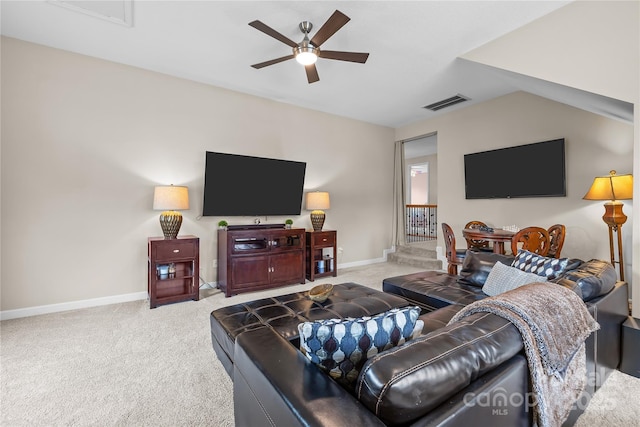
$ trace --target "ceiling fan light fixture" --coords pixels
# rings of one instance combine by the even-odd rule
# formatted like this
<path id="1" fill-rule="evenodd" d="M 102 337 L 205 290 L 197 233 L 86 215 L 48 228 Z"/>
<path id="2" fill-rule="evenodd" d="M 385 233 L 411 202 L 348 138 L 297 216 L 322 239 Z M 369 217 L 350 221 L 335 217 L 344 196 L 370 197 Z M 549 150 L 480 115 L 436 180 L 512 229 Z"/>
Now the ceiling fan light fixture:
<path id="1" fill-rule="evenodd" d="M 294 48 L 294 52 L 295 58 L 297 62 L 303 65 L 310 65 L 315 64 L 318 58 L 318 49 L 310 46 L 299 46 Z"/>

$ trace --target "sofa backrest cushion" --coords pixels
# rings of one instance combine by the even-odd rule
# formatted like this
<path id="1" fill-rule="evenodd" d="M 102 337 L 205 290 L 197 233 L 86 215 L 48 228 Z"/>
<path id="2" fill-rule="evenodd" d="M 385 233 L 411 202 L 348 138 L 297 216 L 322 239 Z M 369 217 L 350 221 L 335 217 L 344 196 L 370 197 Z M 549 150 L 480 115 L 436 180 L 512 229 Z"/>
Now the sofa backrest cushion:
<path id="1" fill-rule="evenodd" d="M 524 346 L 517 328 L 507 320 L 490 313 L 476 313 L 459 321 L 381 353 L 369 360 L 363 367 L 355 387 L 355 397 L 388 425 L 404 425 L 423 416 L 483 375 L 499 366 L 520 352 Z"/>
<path id="2" fill-rule="evenodd" d="M 420 335 L 424 324 L 422 320 L 418 320 L 421 308 L 415 306 L 393 309 L 375 316 L 369 316 L 353 319 L 331 319 L 312 322 L 303 322 L 298 325 L 301 352 L 312 362 L 316 364 L 339 383 L 352 391 L 360 371 L 365 362 L 370 358 L 382 351 L 402 344 L 411 339 Z"/>
<path id="3" fill-rule="evenodd" d="M 617 273 L 611 263 L 601 260 L 593 259 L 579 265 L 578 267 L 567 271 L 557 278 L 551 281 L 574 290 L 585 302 L 608 293 L 613 289 L 617 281 Z"/>
<path id="4" fill-rule="evenodd" d="M 483 286 L 491 270 L 496 262 L 500 262 L 506 265 L 511 265 L 514 259 L 513 256 L 489 252 L 473 251 L 467 251 L 461 270 L 459 274 L 458 282 L 462 284 L 471 285 L 479 287 Z"/>

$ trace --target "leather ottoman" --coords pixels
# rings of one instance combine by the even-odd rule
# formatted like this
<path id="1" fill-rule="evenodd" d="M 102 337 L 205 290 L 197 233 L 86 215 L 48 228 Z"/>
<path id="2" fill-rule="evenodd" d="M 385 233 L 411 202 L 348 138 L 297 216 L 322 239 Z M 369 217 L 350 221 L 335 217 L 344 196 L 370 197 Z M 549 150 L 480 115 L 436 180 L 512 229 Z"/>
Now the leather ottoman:
<path id="1" fill-rule="evenodd" d="M 295 342 L 298 337 L 298 324 L 303 322 L 335 318 L 358 317 L 377 314 L 391 309 L 410 305 L 407 300 L 398 296 L 382 292 L 354 283 L 335 284 L 331 296 L 323 303 L 311 301 L 305 292 L 300 292 L 262 299 L 221 308 L 213 311 L 210 316 L 212 344 L 217 355 L 229 375 L 233 377 L 233 355 L 235 340 L 238 335 L 246 331 L 269 327 L 288 340 Z"/>

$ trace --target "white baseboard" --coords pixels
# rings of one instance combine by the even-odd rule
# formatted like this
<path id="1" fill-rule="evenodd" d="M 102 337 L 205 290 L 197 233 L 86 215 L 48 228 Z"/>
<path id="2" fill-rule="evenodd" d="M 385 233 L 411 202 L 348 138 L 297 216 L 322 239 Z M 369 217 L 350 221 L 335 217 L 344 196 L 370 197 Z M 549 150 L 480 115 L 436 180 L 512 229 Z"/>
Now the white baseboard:
<path id="1" fill-rule="evenodd" d="M 146 292 L 133 293 L 71 302 L 32 307 L 20 309 L 0 311 L 0 321 L 45 314 L 61 312 L 71 310 L 94 307 L 112 304 L 128 302 L 147 299 L 148 295 Z M 385 262 L 387 257 L 387 253 L 396 251 L 395 250 L 384 250 L 384 256 L 380 258 L 366 260 L 339 264 L 338 269 L 368 265 L 378 263 Z M 216 281 L 200 284 L 212 288 L 216 288 Z"/>
<path id="2" fill-rule="evenodd" d="M 71 302 L 31 307 L 19 309 L 0 311 L 0 320 L 7 320 L 38 315 L 54 313 L 77 309 L 88 308 L 112 304 L 135 301 L 147 299 L 148 295 L 146 291 L 141 292 L 111 296 Z"/>
<path id="3" fill-rule="evenodd" d="M 445 271 L 447 271 L 448 267 L 448 263 L 443 247 L 439 246 L 436 246 L 436 255 L 437 259 L 442 261 L 443 269 Z"/>
<path id="4" fill-rule="evenodd" d="M 386 254 L 385 257 L 360 261 L 338 264 L 338 269 L 353 267 L 363 266 L 373 264 L 384 262 L 386 261 Z"/>

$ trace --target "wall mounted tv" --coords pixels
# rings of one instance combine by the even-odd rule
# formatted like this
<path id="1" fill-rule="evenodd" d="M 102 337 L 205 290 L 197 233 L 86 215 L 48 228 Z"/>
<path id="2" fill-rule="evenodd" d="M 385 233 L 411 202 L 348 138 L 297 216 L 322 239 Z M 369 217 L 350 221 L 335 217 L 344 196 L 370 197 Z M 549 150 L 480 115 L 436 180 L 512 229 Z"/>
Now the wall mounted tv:
<path id="1" fill-rule="evenodd" d="M 565 139 L 556 139 L 548 141 L 468 154 L 464 155 L 465 185 L 466 199 L 520 198 L 529 197 L 561 197 L 566 196 L 565 159 Z"/>
<path id="2" fill-rule="evenodd" d="M 302 162 L 214 152 L 206 151 L 203 211 L 203 216 L 257 216 L 280 215 L 299 215 L 301 210 L 306 163 Z"/>

